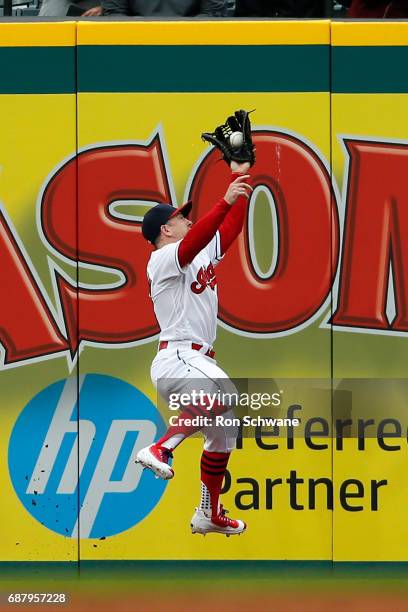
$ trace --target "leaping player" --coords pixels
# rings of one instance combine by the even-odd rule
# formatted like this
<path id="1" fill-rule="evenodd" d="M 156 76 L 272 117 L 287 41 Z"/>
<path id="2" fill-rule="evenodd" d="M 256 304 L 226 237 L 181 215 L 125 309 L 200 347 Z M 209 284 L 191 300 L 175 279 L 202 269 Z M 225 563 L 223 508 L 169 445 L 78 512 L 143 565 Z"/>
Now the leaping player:
<path id="1" fill-rule="evenodd" d="M 212 385 L 223 379 L 228 381 L 228 376 L 217 364 L 212 346 L 215 340 L 218 306 L 215 267 L 242 230 L 248 199 L 252 191 L 247 172 L 255 160 L 249 117 L 247 111 L 239 110 L 212 133 L 203 133 L 202 138 L 219 148 L 232 171 L 231 181 L 224 195 L 205 216 L 193 225 L 188 218 L 192 205 L 190 201 L 179 209 L 165 203 L 154 206 L 143 216 L 142 235 L 155 247 L 148 264 L 147 271 L 155 313 L 161 330 L 158 352 L 151 366 L 152 381 L 163 398 L 168 399 L 171 393 L 185 393 L 194 379 L 204 379 Z M 163 479 L 172 479 L 175 473 L 169 463 L 173 452 L 184 439 L 199 430 L 203 432 L 205 440 L 201 461 L 201 501 L 191 520 L 191 532 L 204 534 L 212 532 L 228 535 L 240 534 L 246 530 L 246 524 L 241 520 L 229 518 L 219 501 L 220 493 L 230 454 L 235 447 L 237 428 L 217 426 L 200 427 L 183 424 L 195 416 L 212 417 L 222 413 L 227 418 L 233 416 L 230 406 L 215 404 L 209 412 L 208 405 L 193 403 L 181 411 L 175 422 L 156 443 L 139 451 L 137 461 Z"/>

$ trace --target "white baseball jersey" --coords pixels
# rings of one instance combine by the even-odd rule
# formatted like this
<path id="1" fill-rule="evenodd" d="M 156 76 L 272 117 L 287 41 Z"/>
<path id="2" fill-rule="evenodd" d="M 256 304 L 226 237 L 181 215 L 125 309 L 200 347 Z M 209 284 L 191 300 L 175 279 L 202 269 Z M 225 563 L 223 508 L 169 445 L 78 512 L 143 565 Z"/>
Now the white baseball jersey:
<path id="1" fill-rule="evenodd" d="M 221 260 L 220 236 L 218 231 L 214 237 L 204 249 L 198 253 L 191 263 L 181 268 L 178 259 L 178 249 L 181 241 L 167 245 L 153 252 L 150 258 L 147 268 L 147 273 L 150 285 L 150 295 L 153 301 L 155 314 L 161 330 L 160 341 L 173 341 L 186 340 L 211 346 L 215 342 L 218 307 L 217 284 L 214 269 L 215 265 Z"/>

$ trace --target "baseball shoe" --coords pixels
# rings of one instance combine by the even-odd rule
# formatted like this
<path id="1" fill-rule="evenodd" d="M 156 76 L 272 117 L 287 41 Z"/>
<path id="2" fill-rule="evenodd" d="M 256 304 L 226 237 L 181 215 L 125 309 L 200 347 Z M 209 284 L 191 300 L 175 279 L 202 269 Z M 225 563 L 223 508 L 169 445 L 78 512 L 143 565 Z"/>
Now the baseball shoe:
<path id="1" fill-rule="evenodd" d="M 240 520 L 229 519 L 226 515 L 227 511 L 220 504 L 220 510 L 218 516 L 214 517 L 207 516 L 202 509 L 196 508 L 195 512 L 191 520 L 191 529 L 193 534 L 198 533 L 204 535 L 208 533 L 217 533 L 226 535 L 228 537 L 231 535 L 239 535 L 246 530 L 246 523 Z"/>
<path id="2" fill-rule="evenodd" d="M 157 446 L 153 444 L 140 450 L 137 454 L 136 459 L 136 463 L 140 463 L 144 468 L 148 468 L 155 473 L 156 477 L 167 480 L 172 479 L 175 473 L 168 463 L 170 458 L 174 457 L 173 456 L 170 450 L 161 446 Z"/>

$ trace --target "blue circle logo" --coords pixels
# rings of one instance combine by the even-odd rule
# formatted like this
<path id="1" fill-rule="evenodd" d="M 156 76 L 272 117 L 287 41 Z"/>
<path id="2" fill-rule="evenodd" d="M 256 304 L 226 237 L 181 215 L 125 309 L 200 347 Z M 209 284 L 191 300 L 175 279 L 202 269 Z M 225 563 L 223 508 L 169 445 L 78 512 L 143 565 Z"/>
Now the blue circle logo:
<path id="1" fill-rule="evenodd" d="M 141 391 L 120 379 L 98 374 L 88 374 L 55 382 L 36 395 L 26 406 L 15 423 L 9 446 L 9 469 L 13 485 L 20 500 L 31 515 L 45 526 L 62 535 L 74 538 L 102 538 L 125 531 L 143 520 L 159 502 L 168 481 L 155 479 L 154 474 L 135 463 L 136 455 L 140 449 L 151 444 L 165 433 L 165 423 L 155 406 Z"/>

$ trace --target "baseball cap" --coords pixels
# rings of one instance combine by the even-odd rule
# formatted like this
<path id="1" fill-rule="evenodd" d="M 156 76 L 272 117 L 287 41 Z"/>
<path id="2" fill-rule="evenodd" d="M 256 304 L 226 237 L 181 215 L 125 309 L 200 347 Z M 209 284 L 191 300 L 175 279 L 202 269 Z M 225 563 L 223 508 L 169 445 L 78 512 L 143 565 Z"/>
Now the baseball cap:
<path id="1" fill-rule="evenodd" d="M 166 224 L 172 217 L 181 214 L 185 217 L 189 216 L 192 206 L 192 201 L 189 201 L 178 209 L 168 204 L 159 204 L 149 209 L 149 210 L 144 216 L 142 224 L 142 233 L 145 239 L 152 243 L 153 243 L 160 234 L 161 226 Z"/>

